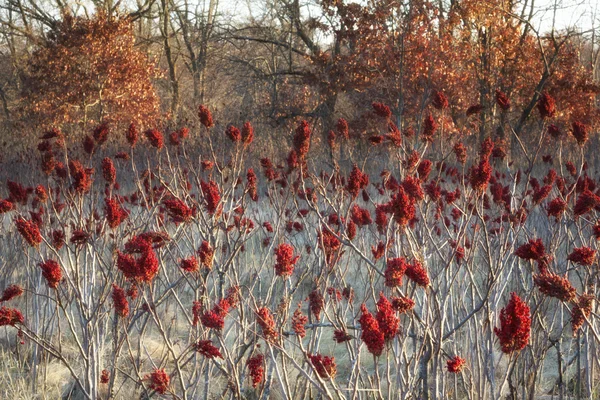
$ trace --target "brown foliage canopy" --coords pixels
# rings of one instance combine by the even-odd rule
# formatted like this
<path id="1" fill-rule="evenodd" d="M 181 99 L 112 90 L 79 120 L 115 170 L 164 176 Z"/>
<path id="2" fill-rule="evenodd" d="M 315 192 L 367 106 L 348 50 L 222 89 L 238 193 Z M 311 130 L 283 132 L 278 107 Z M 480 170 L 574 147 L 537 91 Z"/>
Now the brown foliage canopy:
<path id="1" fill-rule="evenodd" d="M 357 110 L 364 109 L 373 101 L 382 101 L 392 107 L 394 114 L 402 116 L 403 125 L 420 125 L 435 93 L 442 92 L 448 97 L 450 107 L 445 123 L 446 131 L 459 131 L 467 135 L 477 132 L 488 133 L 500 111 L 496 106 L 494 94 L 497 89 L 507 94 L 514 105 L 505 120 L 519 127 L 529 120 L 533 105 L 544 90 L 557 99 L 558 112 L 553 122 L 565 131 L 572 120 L 582 120 L 593 126 L 599 116 L 593 102 L 600 90 L 593 80 L 592 74 L 582 62 L 578 47 L 578 36 L 570 33 L 541 35 L 516 17 L 518 10 L 514 2 L 491 0 L 464 0 L 443 12 L 428 0 L 413 0 L 408 8 L 399 7 L 396 0 L 385 0 L 358 4 L 330 0 L 320 3 L 329 23 L 317 25 L 316 29 L 332 35 L 335 44 L 325 51 L 317 51 L 310 56 L 311 72 L 305 82 L 314 87 L 323 97 L 347 94 Z M 479 115 L 466 121 L 465 112 L 472 105 L 480 105 Z M 364 121 L 364 115 L 354 115 L 353 119 Z"/>
<path id="2" fill-rule="evenodd" d="M 47 36 L 28 60 L 28 67 L 23 73 L 23 115 L 33 116 L 43 125 L 77 124 L 85 128 L 101 121 L 118 123 L 131 121 L 151 123 L 158 118 L 159 98 L 153 85 L 153 79 L 160 75 L 155 63 L 135 47 L 135 38 L 131 22 L 126 17 L 108 16 L 101 12 L 90 18 L 76 17 L 67 14 Z"/>

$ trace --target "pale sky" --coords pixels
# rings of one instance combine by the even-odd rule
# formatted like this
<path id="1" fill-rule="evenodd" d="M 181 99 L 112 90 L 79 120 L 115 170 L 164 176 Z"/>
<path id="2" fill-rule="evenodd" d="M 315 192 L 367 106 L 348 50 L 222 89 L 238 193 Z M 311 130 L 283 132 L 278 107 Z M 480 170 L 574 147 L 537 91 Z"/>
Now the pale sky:
<path id="1" fill-rule="evenodd" d="M 569 27 L 577 27 L 583 31 L 591 29 L 593 25 L 593 21 L 596 20 L 595 28 L 598 28 L 600 17 L 600 0 L 536 0 L 535 6 L 538 10 L 535 17 L 538 26 L 543 31 L 551 30 L 554 14 L 553 10 L 545 11 L 557 4 L 557 11 L 555 21 L 555 28 L 562 29 Z"/>

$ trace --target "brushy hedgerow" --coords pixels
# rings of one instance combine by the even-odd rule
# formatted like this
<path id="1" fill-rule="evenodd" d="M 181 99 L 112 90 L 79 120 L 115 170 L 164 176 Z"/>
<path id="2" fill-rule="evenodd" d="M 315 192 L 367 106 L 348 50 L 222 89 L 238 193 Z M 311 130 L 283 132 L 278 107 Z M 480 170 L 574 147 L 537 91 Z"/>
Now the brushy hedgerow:
<path id="1" fill-rule="evenodd" d="M 40 140 L 40 168 L 47 179 L 38 182 L 10 180 L 0 201 L 2 253 L 13 267 L 3 272 L 0 323 L 21 349 L 35 349 L 67 367 L 71 388 L 85 398 L 96 399 L 120 391 L 194 399 L 200 393 L 223 393 L 240 398 L 276 395 L 286 397 L 364 398 L 367 392 L 385 398 L 410 396 L 475 397 L 483 388 L 491 399 L 512 391 L 533 394 L 551 390 L 553 377 L 574 373 L 572 360 L 588 366 L 598 361 L 587 349 L 600 345 L 596 303 L 599 185 L 583 164 L 562 169 L 561 154 L 542 154 L 556 105 L 547 93 L 540 100 L 539 148 L 528 151 L 529 165 L 521 168 L 510 162 L 504 140 L 488 137 L 477 151 L 469 151 L 455 134 L 445 133 L 439 115 L 446 111 L 449 99 L 442 93 L 435 93 L 419 134 L 403 135 L 389 126 L 394 113 L 386 104 L 375 102 L 372 127 L 382 139 L 357 138 L 342 118 L 328 139 L 335 165 L 311 159 L 316 128 L 304 119 L 287 135 L 289 147 L 284 160 L 265 159 L 252 144 L 257 135 L 249 121 L 241 128 L 215 123 L 207 106 L 198 107 L 199 129 L 178 128 L 169 132 L 132 125 L 123 133 L 103 124 L 84 146 L 95 148 L 85 159 L 66 149 L 59 129 L 46 132 Z M 343 149 L 361 139 L 372 144 L 370 159 L 341 161 Z M 189 156 L 189 138 L 202 139 L 211 151 L 196 157 Z M 18 360 L 44 368 L 45 358 L 18 351 Z M 124 144 L 117 155 L 103 154 L 108 136 Z M 516 107 L 504 93 L 497 92 L 498 107 L 508 113 Z M 573 125 L 574 144 L 585 154 L 582 126 Z M 548 355 L 558 352 L 564 363 L 561 372 Z M 385 170 L 376 170 L 373 158 L 388 159 Z M 557 157 L 557 162 L 538 165 L 538 158 Z"/>

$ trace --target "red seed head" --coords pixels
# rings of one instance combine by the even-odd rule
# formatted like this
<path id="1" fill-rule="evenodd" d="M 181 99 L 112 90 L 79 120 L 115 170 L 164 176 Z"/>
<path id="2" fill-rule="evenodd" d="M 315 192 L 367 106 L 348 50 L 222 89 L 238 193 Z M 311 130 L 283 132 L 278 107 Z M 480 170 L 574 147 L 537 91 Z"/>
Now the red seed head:
<path id="1" fill-rule="evenodd" d="M 414 176 L 407 176 L 404 180 L 401 185 L 407 194 L 415 201 L 421 201 L 424 197 L 424 192 L 421 186 L 421 180 Z"/>
<path id="2" fill-rule="evenodd" d="M 581 146 L 585 145 L 585 144 L 589 138 L 588 129 L 586 125 L 579 121 L 574 121 L 572 124 L 572 128 L 571 132 L 573 136 L 576 140 L 579 145 Z"/>
<path id="3" fill-rule="evenodd" d="M 392 302 L 392 306 L 396 312 L 400 313 L 401 314 L 405 313 L 413 309 L 415 305 L 415 301 L 407 297 L 401 296 L 399 297 L 393 297 L 391 298 Z"/>
<path id="4" fill-rule="evenodd" d="M 385 255 L 385 245 L 383 241 L 379 241 L 377 245 L 378 246 L 371 246 L 371 248 L 372 254 L 375 260 L 379 260 L 381 258 Z M 386 277 L 386 286 L 387 284 L 387 275 Z"/>
<path id="5" fill-rule="evenodd" d="M 276 260 L 275 269 L 276 275 L 285 278 L 291 276 L 294 270 L 294 267 L 300 256 L 294 256 L 294 248 L 290 245 L 284 242 L 275 249 Z"/>
<path id="6" fill-rule="evenodd" d="M 117 228 L 129 215 L 129 212 L 124 209 L 116 198 L 109 198 L 108 196 L 105 200 L 105 205 L 104 209 L 106 217 L 107 222 L 110 228 L 113 229 Z"/>
<path id="7" fill-rule="evenodd" d="M 51 151 L 49 151 L 44 153 L 41 157 L 41 169 L 46 175 L 50 175 L 54 170 L 57 164 L 54 155 Z"/>
<path id="8" fill-rule="evenodd" d="M 562 133 L 560 129 L 557 125 L 551 124 L 549 124 L 547 130 L 548 132 L 552 138 L 557 139 L 562 135 Z"/>
<path id="9" fill-rule="evenodd" d="M 303 314 L 300 307 L 301 305 L 299 303 L 298 307 L 294 313 L 292 319 L 292 327 L 294 331 L 299 338 L 304 338 L 306 335 L 306 330 L 305 326 L 308 322 L 308 317 Z"/>
<path id="10" fill-rule="evenodd" d="M 197 326 L 198 322 L 200 321 L 203 310 L 203 306 L 201 302 L 199 301 L 193 301 L 192 311 L 193 317 L 193 326 Z"/>
<path id="11" fill-rule="evenodd" d="M 392 213 L 395 221 L 401 227 L 408 225 L 409 221 L 415 217 L 416 210 L 414 200 L 405 190 L 401 185 L 396 192 L 392 197 L 391 201 L 387 205 L 387 210 Z"/>
<path id="12" fill-rule="evenodd" d="M 219 303 L 215 304 L 211 310 L 204 312 L 200 318 L 201 324 L 207 328 L 214 329 L 220 332 L 224 327 L 224 319 L 227 314 L 229 310 L 229 303 L 223 298 Z"/>
<path id="13" fill-rule="evenodd" d="M 432 168 L 432 163 L 431 161 L 427 159 L 423 159 L 419 164 L 417 170 L 419 177 L 419 179 L 423 182 L 425 182 L 428 178 L 431 172 Z"/>
<path id="14" fill-rule="evenodd" d="M 62 279 L 62 273 L 59 263 L 51 259 L 49 259 L 44 262 L 41 262 L 39 265 L 42 271 L 42 275 L 46 280 L 49 287 L 55 289 L 59 286 L 58 285 Z"/>
<path id="15" fill-rule="evenodd" d="M 372 135 L 374 136 L 370 136 L 369 139 L 368 139 L 372 146 L 373 145 L 377 145 L 382 144 L 385 138 L 383 135 Z"/>
<path id="16" fill-rule="evenodd" d="M 131 147 L 134 147 L 137 142 L 139 136 L 139 132 L 135 124 L 131 123 L 127 131 L 126 135 L 126 139 L 128 143 L 129 143 Z"/>
<path id="17" fill-rule="evenodd" d="M 355 204 L 351 209 L 351 221 L 355 223 L 357 226 L 361 227 L 369 225 L 372 223 L 371 215 L 367 209 L 362 208 Z"/>
<path id="18" fill-rule="evenodd" d="M 26 220 L 22 217 L 18 217 L 15 222 L 17 229 L 25 241 L 32 247 L 37 247 L 42 241 L 42 237 L 40 233 L 38 225 L 31 221 Z"/>
<path id="19" fill-rule="evenodd" d="M 367 187 L 369 183 L 369 176 L 361 171 L 355 163 L 348 179 L 348 182 L 346 186 L 346 190 L 351 194 L 353 198 L 357 197 L 361 190 Z"/>
<path id="20" fill-rule="evenodd" d="M 437 91 L 434 95 L 433 97 L 432 104 L 435 108 L 441 110 L 446 108 L 449 106 L 449 102 L 447 97 L 443 92 L 439 91 Z"/>
<path id="21" fill-rule="evenodd" d="M 422 137 L 422 141 L 429 143 L 432 143 L 434 139 L 434 135 L 438 127 L 438 123 L 430 113 L 425 119 L 423 125 Z"/>
<path id="22" fill-rule="evenodd" d="M 396 124 L 390 121 L 388 124 L 388 132 L 385 136 L 385 138 L 391 142 L 394 146 L 398 148 L 401 147 L 402 143 L 402 134 L 396 125 Z"/>
<path id="23" fill-rule="evenodd" d="M 245 123 L 242 128 L 242 140 L 245 145 L 249 145 L 253 142 L 254 136 L 254 131 L 253 127 L 250 122 L 245 122 Z"/>
<path id="24" fill-rule="evenodd" d="M 471 169 L 469 178 L 471 186 L 475 191 L 479 193 L 483 193 L 486 189 L 489 183 L 490 179 L 492 175 L 492 168 L 487 158 L 481 160 L 477 166 L 473 166 Z"/>
<path id="25" fill-rule="evenodd" d="M 384 334 L 384 338 L 386 342 L 391 340 L 395 337 L 399 330 L 399 319 L 396 315 L 392 305 L 381 291 L 377 306 L 378 311 L 376 317 L 380 330 Z"/>
<path id="26" fill-rule="evenodd" d="M 129 316 L 129 304 L 127 300 L 125 290 L 115 284 L 113 284 L 112 298 L 115 311 L 118 316 L 122 318 Z"/>
<path id="27" fill-rule="evenodd" d="M 407 268 L 408 264 L 405 258 L 401 257 L 395 258 L 388 259 L 385 271 L 385 285 L 389 287 L 397 287 L 402 285 L 402 279 Z"/>
<path id="28" fill-rule="evenodd" d="M 340 118 L 337 122 L 336 126 L 338 134 L 342 137 L 347 140 L 349 139 L 349 128 L 348 123 L 344 118 Z"/>
<path id="29" fill-rule="evenodd" d="M 117 266 L 123 273 L 127 279 L 136 282 L 151 282 L 158 272 L 159 268 L 159 262 L 152 246 L 152 242 L 149 238 L 139 235 L 132 238 L 125 246 L 127 253 L 137 253 L 137 258 L 130 254 L 117 253 Z"/>
<path id="30" fill-rule="evenodd" d="M 94 129 L 93 134 L 94 139 L 98 145 L 101 145 L 107 141 L 110 131 L 109 126 L 107 122 L 103 122 L 103 123 L 99 125 Z"/>
<path id="31" fill-rule="evenodd" d="M 4 302 L 9 301 L 23 294 L 23 292 L 24 292 L 22 287 L 18 285 L 11 285 L 7 287 L 6 287 L 4 291 L 3 292 L 2 297 L 0 297 L 0 302 Z"/>
<path id="32" fill-rule="evenodd" d="M 480 152 L 479 153 L 480 159 L 484 159 L 489 158 L 492 154 L 494 147 L 494 143 L 491 138 L 487 137 L 481 144 Z"/>
<path id="33" fill-rule="evenodd" d="M 227 289 L 224 301 L 231 307 L 229 308 L 235 308 L 239 305 L 241 298 L 240 287 L 235 285 Z"/>
<path id="34" fill-rule="evenodd" d="M 299 159 L 303 160 L 308 153 L 310 145 L 311 130 L 309 125 L 307 121 L 301 120 L 296 130 L 295 135 L 293 141 L 293 147 Z"/>
<path id="35" fill-rule="evenodd" d="M 500 311 L 500 327 L 495 327 L 494 331 L 500 343 L 503 352 L 508 354 L 517 351 L 522 350 L 529 343 L 531 321 L 529 308 L 520 298 L 517 294 L 513 292 L 507 306 Z"/>
<path id="36" fill-rule="evenodd" d="M 65 234 L 63 230 L 54 230 L 52 233 L 52 245 L 57 249 L 55 250 L 60 250 L 64 244 L 65 242 Z"/>
<path id="37" fill-rule="evenodd" d="M 51 129 L 45 132 L 40 138 L 42 140 L 48 140 L 56 138 L 61 138 L 62 136 L 62 132 L 57 128 L 51 128 Z"/>
<path id="38" fill-rule="evenodd" d="M 105 384 L 109 383 L 110 377 L 109 371 L 105 369 L 101 372 L 101 377 L 100 382 L 101 384 Z"/>
<path id="39" fill-rule="evenodd" d="M 214 125 L 212 115 L 208 108 L 207 107 L 203 105 L 199 105 L 198 110 L 198 116 L 202 125 L 203 125 L 207 128 L 211 128 Z"/>
<path id="40" fill-rule="evenodd" d="M 72 234 L 70 240 L 70 242 L 75 244 L 78 245 L 83 245 L 89 242 L 91 235 L 90 233 L 85 231 L 81 229 L 77 229 L 72 232 Z"/>
<path id="41" fill-rule="evenodd" d="M 537 106 L 541 119 L 553 117 L 556 111 L 556 106 L 554 98 L 544 91 L 537 102 Z"/>
<path id="42" fill-rule="evenodd" d="M 577 264 L 584 266 L 589 266 L 595 263 L 596 257 L 596 252 L 597 251 L 585 246 L 583 247 L 575 248 L 567 258 L 567 260 L 571 261 Z"/>
<path id="43" fill-rule="evenodd" d="M 155 129 L 150 129 L 145 132 L 146 139 L 147 138 L 151 145 L 152 146 L 160 150 L 164 145 L 164 139 L 163 135 L 159 130 Z"/>
<path id="44" fill-rule="evenodd" d="M 215 214 L 218 210 L 221 197 L 219 191 L 219 187 L 215 182 L 211 180 L 206 182 L 202 179 L 201 186 L 202 192 L 206 203 L 206 207 L 209 214 Z"/>
<path id="45" fill-rule="evenodd" d="M 462 142 L 458 142 L 454 145 L 453 150 L 457 159 L 459 163 L 463 164 L 466 162 L 467 156 L 467 152 L 466 148 Z"/>
<path id="46" fill-rule="evenodd" d="M 108 157 L 107 157 L 102 160 L 102 167 L 103 177 L 108 184 L 113 185 L 116 181 L 116 170 L 113 161 Z"/>
<path id="47" fill-rule="evenodd" d="M 144 378 L 149 381 L 149 387 L 153 390 L 160 394 L 165 394 L 168 390 L 170 379 L 167 373 L 162 369 L 156 369 L 151 373 Z"/>
<path id="48" fill-rule="evenodd" d="M 175 146 L 176 146 L 180 145 L 181 141 L 181 140 L 177 131 L 174 131 L 169 134 L 169 141 L 170 145 Z"/>
<path id="49" fill-rule="evenodd" d="M 10 308 L 2 306 L 0 309 L 0 326 L 14 326 L 17 324 L 23 324 L 24 320 L 22 313 L 18 310 L 14 308 Z"/>
<path id="50" fill-rule="evenodd" d="M 453 373 L 460 373 L 467 361 L 459 356 L 454 356 L 454 357 L 448 360 L 447 363 L 447 368 L 448 372 Z"/>
<path id="51" fill-rule="evenodd" d="M 335 330 L 334 333 L 334 341 L 337 343 L 343 343 L 352 339 L 352 336 L 348 334 L 345 330 L 341 329 L 339 330 Z"/>
<path id="52" fill-rule="evenodd" d="M 200 261 L 204 267 L 210 270 L 212 267 L 214 256 L 214 250 L 206 240 L 204 240 L 201 245 L 198 251 L 198 254 L 200 258 Z"/>
<path id="53" fill-rule="evenodd" d="M 574 207 L 574 215 L 577 217 L 586 214 L 599 205 L 600 205 L 600 197 L 588 189 L 585 189 L 578 197 L 576 203 Z"/>
<path id="54" fill-rule="evenodd" d="M 387 119 L 391 118 L 392 114 L 390 108 L 386 105 L 383 103 L 374 102 L 372 104 L 375 114 L 383 118 Z"/>
<path id="55" fill-rule="evenodd" d="M 477 104 L 469 106 L 466 112 L 466 115 L 469 116 L 480 113 L 483 109 L 482 105 L 480 104 Z"/>
<path id="56" fill-rule="evenodd" d="M 186 259 L 182 259 L 180 263 L 180 268 L 185 271 L 190 272 L 194 272 L 198 271 L 199 267 L 199 263 L 197 259 L 193 256 L 190 257 Z"/>
<path id="57" fill-rule="evenodd" d="M 219 349 L 213 345 L 210 340 L 199 340 L 195 345 L 195 350 L 209 359 L 220 358 L 222 359 L 223 357 Z"/>
<path id="58" fill-rule="evenodd" d="M 247 184 L 247 189 L 251 199 L 256 202 L 258 199 L 257 177 L 253 169 L 254 168 L 249 168 L 247 171 L 247 175 L 246 175 L 248 186 Z"/>
<path id="59" fill-rule="evenodd" d="M 572 330 L 574 334 L 579 330 L 584 323 L 586 319 L 590 317 L 594 300 L 594 296 L 590 294 L 583 294 L 576 300 L 575 304 L 571 310 L 571 320 Z"/>
<path id="60" fill-rule="evenodd" d="M 426 269 L 425 269 L 420 261 L 414 260 L 412 264 L 408 264 L 406 269 L 405 274 L 410 280 L 414 282 L 418 285 L 424 287 L 428 287 L 430 282 Z"/>
<path id="61" fill-rule="evenodd" d="M 339 251 L 341 246 L 341 242 L 340 241 L 333 232 L 326 227 L 323 227 L 319 233 L 318 238 L 319 247 L 324 251 L 326 264 L 331 268 L 338 262 L 341 255 Z"/>
<path id="62" fill-rule="evenodd" d="M 328 133 L 327 138 L 328 145 L 331 150 L 335 149 L 336 139 L 336 133 L 332 130 L 331 129 Z"/>
<path id="63" fill-rule="evenodd" d="M 264 379 L 264 356 L 261 354 L 257 354 L 254 356 L 249 358 L 246 363 L 252 381 L 252 385 L 255 389 Z"/>
<path id="64" fill-rule="evenodd" d="M 182 201 L 178 199 L 174 198 L 175 199 L 168 199 L 163 201 L 163 205 L 164 205 L 168 215 L 175 224 L 178 224 L 191 221 L 193 216 L 193 210 L 189 207 Z"/>
<path id="65" fill-rule="evenodd" d="M 383 351 L 385 343 L 385 338 L 384 334 L 380 329 L 378 322 L 368 310 L 365 304 L 361 304 L 361 316 L 359 320 L 359 323 L 362 329 L 361 338 L 367 347 L 368 351 L 375 356 L 380 356 Z"/>
<path id="66" fill-rule="evenodd" d="M 314 289 L 309 295 L 309 306 L 311 311 L 313 315 L 318 322 L 320 319 L 320 315 L 324 307 L 324 298 L 322 294 L 318 289 Z"/>
<path id="67" fill-rule="evenodd" d="M 545 248 L 542 239 L 530 239 L 528 243 L 524 244 L 517 248 L 515 252 L 516 256 L 522 259 L 529 260 L 537 260 L 541 258 L 545 253 Z"/>
<path id="68" fill-rule="evenodd" d="M 274 319 L 271 313 L 267 307 L 261 307 L 256 312 L 256 322 L 260 327 L 262 331 L 262 335 L 266 341 L 274 343 L 278 339 L 278 334 L 276 328 L 276 324 Z"/>
<path id="69" fill-rule="evenodd" d="M 96 145 L 92 137 L 88 135 L 87 135 L 83 138 L 82 143 L 82 145 L 84 150 L 87 154 L 91 154 L 93 153 L 95 149 L 95 145 Z"/>
<path id="70" fill-rule="evenodd" d="M 501 91 L 497 89 L 496 92 L 496 101 L 499 107 L 504 111 L 510 110 L 511 104 L 510 100 L 506 94 Z"/>
<path id="71" fill-rule="evenodd" d="M 309 355 L 310 360 L 317 373 L 321 378 L 326 379 L 334 378 L 336 374 L 337 370 L 336 368 L 335 357 L 323 356 L 319 354 L 315 354 L 313 355 Z"/>
<path id="72" fill-rule="evenodd" d="M 186 127 L 181 127 L 177 132 L 179 139 L 183 140 L 184 139 L 188 138 L 189 134 L 189 129 Z"/>
<path id="73" fill-rule="evenodd" d="M 37 200 L 41 202 L 41 203 L 45 203 L 48 199 L 48 194 L 44 186 L 42 185 L 38 185 L 35 189 L 35 193 Z"/>
<path id="74" fill-rule="evenodd" d="M 574 288 L 566 277 L 561 277 L 553 273 L 547 272 L 533 276 L 534 284 L 537 286 L 541 293 L 545 294 L 546 296 L 555 297 L 564 302 L 573 300 L 576 296 L 576 289 Z"/>
<path id="75" fill-rule="evenodd" d="M 7 187 L 9 194 L 8 200 L 13 203 L 19 203 L 23 205 L 27 203 L 29 195 L 29 191 L 24 186 L 17 182 L 11 181 L 10 178 L 7 182 Z"/>
<path id="76" fill-rule="evenodd" d="M 92 181 L 91 174 L 89 170 L 85 169 L 81 163 L 77 160 L 69 160 L 69 168 L 70 174 L 73 180 L 72 188 L 79 194 L 83 194 L 87 193 L 91 189 Z"/>
<path id="77" fill-rule="evenodd" d="M 242 135 L 239 129 L 233 125 L 229 125 L 226 130 L 226 134 L 231 141 L 235 143 L 239 143 L 242 139 Z"/>

